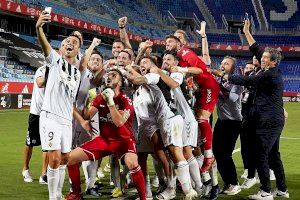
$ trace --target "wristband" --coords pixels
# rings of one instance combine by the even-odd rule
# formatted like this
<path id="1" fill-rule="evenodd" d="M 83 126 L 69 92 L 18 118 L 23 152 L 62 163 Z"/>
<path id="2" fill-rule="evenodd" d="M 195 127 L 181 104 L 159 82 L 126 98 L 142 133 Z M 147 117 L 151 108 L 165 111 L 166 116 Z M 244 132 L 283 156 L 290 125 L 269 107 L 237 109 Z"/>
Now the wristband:
<path id="1" fill-rule="evenodd" d="M 177 70 L 178 68 L 178 72 L 183 73 L 188 73 L 188 68 L 186 67 L 187 68 L 178 67 Z"/>
<path id="2" fill-rule="evenodd" d="M 126 27 L 124 26 L 119 26 L 119 29 L 124 29 Z"/>
<path id="3" fill-rule="evenodd" d="M 202 39 L 206 38 L 206 36 L 202 37 L 204 36 L 201 36 Z"/>

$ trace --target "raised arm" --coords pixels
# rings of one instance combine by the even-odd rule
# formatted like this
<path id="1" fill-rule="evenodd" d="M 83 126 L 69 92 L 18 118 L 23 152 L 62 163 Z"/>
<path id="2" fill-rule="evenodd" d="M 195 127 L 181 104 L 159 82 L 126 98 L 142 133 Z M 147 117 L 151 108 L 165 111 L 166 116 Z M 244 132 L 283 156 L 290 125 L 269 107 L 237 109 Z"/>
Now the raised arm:
<path id="1" fill-rule="evenodd" d="M 128 35 L 126 31 L 127 18 L 126 16 L 121 18 L 118 21 L 120 36 L 120 40 L 125 44 L 125 48 L 133 49 L 132 48 L 132 47 L 129 40 Z"/>
<path id="2" fill-rule="evenodd" d="M 209 53 L 208 43 L 206 33 L 206 22 L 204 21 L 201 22 L 201 27 L 200 31 L 197 30 L 196 32 L 200 34 L 202 43 L 202 56 L 204 61 L 206 65 L 210 65 L 211 63 L 211 59 Z"/>
<path id="3" fill-rule="evenodd" d="M 244 22 L 244 24 L 243 31 L 246 37 L 247 41 L 249 45 L 250 46 L 251 46 L 256 42 L 253 37 L 251 33 L 250 32 L 250 20 L 248 19 L 247 18 Z"/>
<path id="4" fill-rule="evenodd" d="M 143 41 L 138 51 L 138 54 L 135 61 L 135 64 L 138 64 L 139 60 L 143 57 L 145 53 L 148 48 L 152 48 L 153 44 L 153 42 L 149 40 L 148 40 L 144 42 Z"/>
<path id="5" fill-rule="evenodd" d="M 129 65 L 125 67 L 126 71 L 125 76 L 129 81 L 135 85 L 140 85 L 147 84 L 147 79 L 136 71 L 131 65 Z"/>
<path id="6" fill-rule="evenodd" d="M 38 40 L 40 44 L 45 57 L 48 57 L 51 51 L 51 46 L 46 37 L 43 30 L 43 25 L 46 23 L 50 23 L 51 21 L 51 16 L 44 11 L 43 11 L 41 15 L 40 15 L 36 24 L 36 31 Z"/>
<path id="7" fill-rule="evenodd" d="M 81 60 L 79 69 L 80 71 L 84 71 L 87 67 L 88 63 L 93 51 L 101 42 L 101 40 L 97 38 L 94 38 L 91 44 L 87 50 L 86 50 L 84 55 L 82 59 Z"/>
<path id="8" fill-rule="evenodd" d="M 159 77 L 172 89 L 176 88 L 180 86 L 179 83 L 174 80 L 169 76 L 166 74 L 160 69 L 156 67 L 152 67 L 150 71 L 150 72 L 155 73 L 156 73 L 161 76 Z"/>

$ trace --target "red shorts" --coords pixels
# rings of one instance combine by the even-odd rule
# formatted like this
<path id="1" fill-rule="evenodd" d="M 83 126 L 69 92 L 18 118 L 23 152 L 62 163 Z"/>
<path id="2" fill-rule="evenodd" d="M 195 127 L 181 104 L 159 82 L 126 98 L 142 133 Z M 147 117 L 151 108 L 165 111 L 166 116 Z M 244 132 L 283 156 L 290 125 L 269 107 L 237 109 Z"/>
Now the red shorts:
<path id="1" fill-rule="evenodd" d="M 196 111 L 200 109 L 208 111 L 212 113 L 213 112 L 215 107 L 218 100 L 220 89 L 218 84 L 216 83 L 217 84 L 212 84 L 211 87 L 203 88 L 199 88 L 201 89 L 197 92 L 195 94 L 196 101 L 195 106 Z"/>
<path id="2" fill-rule="evenodd" d="M 100 158 L 113 154 L 119 158 L 121 158 L 127 153 L 136 153 L 135 142 L 131 139 L 117 140 L 109 141 L 100 136 L 98 136 L 92 140 L 85 143 L 81 145 L 81 147 L 86 154 L 90 160 L 97 160 Z"/>

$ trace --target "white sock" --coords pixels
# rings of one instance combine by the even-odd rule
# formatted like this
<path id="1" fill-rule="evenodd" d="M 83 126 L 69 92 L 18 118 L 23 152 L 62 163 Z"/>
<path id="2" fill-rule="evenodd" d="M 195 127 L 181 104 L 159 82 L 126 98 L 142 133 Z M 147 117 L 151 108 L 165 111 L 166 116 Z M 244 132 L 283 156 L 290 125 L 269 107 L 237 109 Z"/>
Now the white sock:
<path id="1" fill-rule="evenodd" d="M 196 157 L 192 157 L 187 160 L 189 167 L 190 177 L 191 175 L 192 180 L 195 184 L 195 188 L 197 192 L 200 191 L 203 185 L 201 181 L 200 168 L 199 170 L 198 164 L 195 158 Z"/>
<path id="2" fill-rule="evenodd" d="M 195 157 L 198 163 L 199 168 L 200 170 L 202 166 L 204 161 L 204 157 L 202 153 L 200 156 L 197 156 Z"/>
<path id="3" fill-rule="evenodd" d="M 152 193 L 151 189 L 150 178 L 148 174 L 145 179 L 146 191 L 146 197 L 152 197 Z"/>
<path id="4" fill-rule="evenodd" d="M 87 172 L 88 176 L 87 183 L 87 189 L 89 189 L 95 187 L 96 176 L 97 172 L 98 165 L 98 161 L 93 162 L 92 160 L 89 165 L 87 167 Z"/>
<path id="5" fill-rule="evenodd" d="M 57 190 L 57 195 L 56 193 L 57 198 L 61 198 L 62 196 L 62 191 L 64 183 L 65 175 L 66 165 L 60 165 L 59 170 L 59 182 Z"/>
<path id="6" fill-rule="evenodd" d="M 189 193 L 190 189 L 192 188 L 191 185 L 189 169 L 189 165 L 188 165 L 187 161 L 181 161 L 177 163 L 176 162 L 176 167 L 175 171 L 178 179 L 181 184 L 183 192 L 186 194 Z"/>
<path id="7" fill-rule="evenodd" d="M 212 167 L 209 171 L 209 172 L 211 179 L 212 183 L 211 181 L 212 186 L 214 186 L 218 185 L 218 178 L 217 171 L 218 173 L 217 167 L 217 163 L 215 162 Z"/>
<path id="8" fill-rule="evenodd" d="M 48 165 L 47 172 L 48 186 L 49 196 L 49 200 L 55 200 L 57 199 L 56 196 L 57 191 L 60 178 L 59 168 L 55 169 L 53 169 L 49 166 Z"/>
<path id="9" fill-rule="evenodd" d="M 91 161 L 83 161 L 81 167 L 82 165 L 82 169 L 84 173 L 86 185 L 88 182 L 88 178 L 89 178 L 88 174 L 87 167 L 90 165 Z"/>
<path id="10" fill-rule="evenodd" d="M 211 179 L 210 175 L 208 171 L 205 172 L 202 173 L 202 175 L 201 173 L 203 181 L 204 183 L 210 180 Z"/>
<path id="11" fill-rule="evenodd" d="M 205 150 L 204 152 L 204 156 L 205 158 L 209 158 L 213 157 L 213 154 L 212 149 L 208 149 L 210 150 Z"/>

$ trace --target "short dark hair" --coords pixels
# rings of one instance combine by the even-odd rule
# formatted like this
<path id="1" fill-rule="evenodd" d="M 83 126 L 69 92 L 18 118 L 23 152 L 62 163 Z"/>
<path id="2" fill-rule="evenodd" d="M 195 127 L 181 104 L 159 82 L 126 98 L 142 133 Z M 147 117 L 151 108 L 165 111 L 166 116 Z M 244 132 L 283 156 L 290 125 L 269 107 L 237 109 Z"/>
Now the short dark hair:
<path id="1" fill-rule="evenodd" d="M 156 66 L 160 68 L 161 68 L 163 61 L 162 57 L 161 57 L 157 55 L 152 55 L 151 57 L 155 59 L 156 61 Z"/>
<path id="2" fill-rule="evenodd" d="M 154 65 L 158 66 L 157 61 L 155 60 L 156 59 L 150 56 L 143 56 L 139 61 L 139 65 L 140 63 L 143 59 L 149 59 Z"/>
<path id="3" fill-rule="evenodd" d="M 116 72 L 120 75 L 121 79 L 122 87 L 124 83 L 124 78 L 122 73 L 119 69 L 113 68 L 111 69 L 106 73 L 108 73 L 112 71 Z"/>
<path id="4" fill-rule="evenodd" d="M 180 42 L 180 39 L 177 37 L 173 35 L 168 35 L 165 37 L 165 41 L 166 40 L 170 38 L 174 39 L 178 42 Z"/>
<path id="5" fill-rule="evenodd" d="M 79 40 L 79 44 L 81 48 L 82 41 L 80 37 L 74 34 L 70 34 L 69 37 L 71 36 L 75 37 Z"/>
<path id="6" fill-rule="evenodd" d="M 126 46 L 124 42 L 123 42 L 119 39 L 115 39 L 117 40 L 114 40 L 113 44 L 119 42 L 117 43 L 122 43 L 122 44 L 125 49 L 125 45 Z"/>
<path id="7" fill-rule="evenodd" d="M 125 50 L 121 50 L 119 54 L 122 52 L 127 53 L 130 60 L 131 60 L 132 57 L 130 53 L 124 49 Z"/>
<path id="8" fill-rule="evenodd" d="M 179 58 L 176 51 L 174 50 L 165 50 L 163 54 L 163 56 L 170 54 L 171 55 L 175 58 L 175 60 L 179 61 Z"/>
<path id="9" fill-rule="evenodd" d="M 102 59 L 103 62 L 103 58 L 104 60 L 102 53 L 101 55 L 101 51 L 100 53 L 97 49 L 94 49 L 91 55 L 95 54 L 99 55 Z"/>

